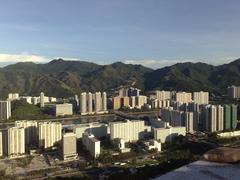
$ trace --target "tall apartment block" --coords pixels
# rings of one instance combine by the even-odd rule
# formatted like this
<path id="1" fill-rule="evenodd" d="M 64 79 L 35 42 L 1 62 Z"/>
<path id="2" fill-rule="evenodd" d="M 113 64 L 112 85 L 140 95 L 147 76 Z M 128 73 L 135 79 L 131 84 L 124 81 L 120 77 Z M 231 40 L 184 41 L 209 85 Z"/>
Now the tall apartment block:
<path id="1" fill-rule="evenodd" d="M 115 97 L 113 97 L 112 100 L 112 107 L 115 111 L 116 110 L 121 108 L 121 97 L 119 96 Z"/>
<path id="2" fill-rule="evenodd" d="M 25 153 L 25 133 L 24 128 L 14 127 L 8 129 L 8 156 L 11 157 L 15 157 L 21 155 Z"/>
<path id="3" fill-rule="evenodd" d="M 236 86 L 232 85 L 233 86 L 228 87 L 227 92 L 228 90 L 228 96 L 233 99 L 237 99 L 240 98 L 240 86 Z"/>
<path id="4" fill-rule="evenodd" d="M 44 107 L 45 103 L 45 97 L 43 92 L 41 92 L 40 95 L 40 107 Z"/>
<path id="5" fill-rule="evenodd" d="M 96 92 L 95 94 L 83 92 L 80 97 L 80 113 L 81 115 L 94 114 L 94 113 L 98 114 L 107 113 L 107 96 L 106 92 L 100 93 L 102 92 Z"/>
<path id="6" fill-rule="evenodd" d="M 82 92 L 84 93 L 81 93 L 80 98 L 80 111 L 81 115 L 86 115 L 87 113 L 87 96 L 86 92 Z"/>
<path id="7" fill-rule="evenodd" d="M 8 120 L 11 116 L 11 102 L 9 101 L 0 101 L 0 120 Z"/>
<path id="8" fill-rule="evenodd" d="M 61 142 L 62 138 L 62 124 L 58 122 L 41 122 L 38 124 L 39 140 L 39 147 L 46 149 L 52 148 L 57 145 L 57 144 Z"/>
<path id="9" fill-rule="evenodd" d="M 182 103 L 188 103 L 192 102 L 192 93 L 182 92 L 177 92 L 176 95 L 176 101 Z"/>
<path id="10" fill-rule="evenodd" d="M 12 101 L 13 100 L 18 100 L 19 98 L 19 94 L 17 93 L 9 93 L 8 96 L 8 100 Z"/>
<path id="11" fill-rule="evenodd" d="M 238 120 L 237 119 L 237 105 L 232 104 L 230 105 L 225 105 L 224 108 L 224 130 L 234 130 L 236 129 Z"/>
<path id="12" fill-rule="evenodd" d="M 92 157 L 97 158 L 100 154 L 100 141 L 95 138 L 94 135 L 90 134 L 86 132 L 84 134 L 83 132 L 82 141 L 83 143 L 86 148 L 90 153 Z"/>
<path id="13" fill-rule="evenodd" d="M 171 92 L 169 91 L 162 91 L 156 90 L 155 93 L 156 99 L 161 100 L 161 101 L 164 100 L 170 100 L 171 98 Z"/>
<path id="14" fill-rule="evenodd" d="M 144 121 L 140 120 L 130 120 L 132 121 L 127 120 L 126 122 L 111 122 L 110 125 L 110 136 L 111 140 L 118 138 L 124 139 L 127 143 L 128 142 L 136 141 L 143 138 L 143 136 L 145 128 Z"/>
<path id="15" fill-rule="evenodd" d="M 62 156 L 63 160 L 71 160 L 76 159 L 77 155 L 77 147 L 76 134 L 69 132 L 71 133 L 64 133 L 62 139 Z"/>
<path id="16" fill-rule="evenodd" d="M 38 144 L 38 125 L 37 121 L 31 121 L 24 120 L 20 121 L 15 121 L 15 127 L 24 128 L 25 134 L 25 145 L 30 146 L 34 146 Z"/>
<path id="17" fill-rule="evenodd" d="M 209 94 L 210 93 L 201 91 L 199 92 L 194 92 L 193 95 L 193 99 L 194 103 L 199 104 L 209 104 Z"/>
<path id="18" fill-rule="evenodd" d="M 3 129 L 1 130 L 0 131 L 0 157 L 4 157 L 8 156 L 8 131 L 7 129 Z"/>

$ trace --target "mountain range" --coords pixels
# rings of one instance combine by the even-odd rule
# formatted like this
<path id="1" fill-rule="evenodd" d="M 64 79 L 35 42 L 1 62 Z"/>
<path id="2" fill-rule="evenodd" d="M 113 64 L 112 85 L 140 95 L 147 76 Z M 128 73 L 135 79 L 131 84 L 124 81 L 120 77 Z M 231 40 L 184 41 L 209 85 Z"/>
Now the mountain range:
<path id="1" fill-rule="evenodd" d="M 0 69 L 0 94 L 1 98 L 5 98 L 9 92 L 17 92 L 23 95 L 38 95 L 42 90 L 47 96 L 66 97 L 71 96 L 74 94 L 78 94 L 82 91 L 108 91 L 121 86 L 132 86 L 137 87 L 145 91 L 160 89 L 168 90 L 197 91 L 202 90 L 209 91 L 217 95 L 220 94 L 225 93 L 228 85 L 240 85 L 240 58 L 228 64 L 216 66 L 203 63 L 193 63 L 189 62 L 183 63 L 178 63 L 174 65 L 155 70 L 139 65 L 126 64 L 119 62 L 107 65 L 100 65 L 93 63 L 81 61 L 70 61 L 58 59 L 45 64 L 37 64 L 30 62 L 18 63 L 1 68 Z"/>

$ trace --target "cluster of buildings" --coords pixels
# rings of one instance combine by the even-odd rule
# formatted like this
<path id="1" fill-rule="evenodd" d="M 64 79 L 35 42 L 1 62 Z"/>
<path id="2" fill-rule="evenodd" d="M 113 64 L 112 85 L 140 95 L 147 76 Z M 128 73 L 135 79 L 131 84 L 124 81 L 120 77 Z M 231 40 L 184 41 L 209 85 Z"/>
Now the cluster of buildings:
<path id="1" fill-rule="evenodd" d="M 118 96 L 115 96 L 111 98 L 112 109 L 117 110 L 124 107 L 134 109 L 132 108 L 136 108 L 140 109 L 146 105 L 147 105 L 147 96 L 140 95 L 140 90 L 136 88 L 132 88 L 133 87 L 129 88 L 121 88 L 118 93 Z"/>
<path id="2" fill-rule="evenodd" d="M 232 99 L 239 99 L 240 97 L 240 86 L 236 86 L 232 85 L 233 86 L 229 86 L 227 89 L 228 97 Z"/>
<path id="3" fill-rule="evenodd" d="M 83 92 L 80 96 L 80 113 L 81 115 L 94 114 L 101 114 L 108 113 L 107 108 L 107 96 L 106 92 L 100 93 L 102 92 L 97 92 L 93 94 L 90 91 L 89 93 Z"/>

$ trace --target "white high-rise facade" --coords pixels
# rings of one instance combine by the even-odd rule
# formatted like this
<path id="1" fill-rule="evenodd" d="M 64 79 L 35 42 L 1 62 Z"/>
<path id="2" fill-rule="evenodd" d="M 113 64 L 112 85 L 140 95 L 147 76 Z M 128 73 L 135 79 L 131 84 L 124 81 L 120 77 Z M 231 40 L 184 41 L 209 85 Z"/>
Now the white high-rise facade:
<path id="1" fill-rule="evenodd" d="M 184 103 L 188 103 L 192 102 L 192 93 L 182 92 L 177 92 L 176 95 L 176 102 Z"/>
<path id="2" fill-rule="evenodd" d="M 195 92 L 193 93 L 193 97 L 194 103 L 199 104 L 209 104 L 209 94 L 210 93 L 201 91 L 199 92 Z"/>
<path id="3" fill-rule="evenodd" d="M 40 94 L 40 107 L 44 107 L 45 103 L 45 99 L 44 94 L 42 91 Z"/>
<path id="4" fill-rule="evenodd" d="M 107 111 L 107 96 L 106 92 L 103 92 L 102 95 L 102 109 L 103 111 Z"/>
<path id="5" fill-rule="evenodd" d="M 38 141 L 38 134 L 37 129 L 38 131 L 38 125 L 37 121 L 31 121 L 24 120 L 20 121 L 15 121 L 15 127 L 24 128 L 25 132 L 25 143 L 28 147 L 29 146 L 37 145 Z"/>
<path id="6" fill-rule="evenodd" d="M 102 103 L 101 92 L 96 92 L 95 94 L 94 103 L 95 101 L 94 105 L 95 113 L 97 113 L 101 111 L 102 109 Z"/>
<path id="7" fill-rule="evenodd" d="M 92 114 L 93 110 L 93 104 L 92 103 L 93 99 L 91 91 L 90 93 L 89 91 L 88 95 L 87 99 L 88 97 L 87 105 L 87 109 L 89 114 Z"/>
<path id="8" fill-rule="evenodd" d="M 9 101 L 0 101 L 0 120 L 8 120 L 11 116 L 11 101 L 7 100 Z"/>
<path id="9" fill-rule="evenodd" d="M 161 91 L 157 90 L 155 91 L 156 99 L 161 100 L 170 100 L 171 98 L 171 92 L 169 91 Z"/>
<path id="10" fill-rule="evenodd" d="M 39 147 L 43 147 L 45 149 L 51 148 L 55 146 L 56 146 L 56 144 L 60 143 L 60 142 L 62 138 L 62 124 L 58 122 L 42 122 L 38 124 L 39 140 Z"/>
<path id="11" fill-rule="evenodd" d="M 81 93 L 80 100 L 80 113 L 83 115 L 87 114 L 87 96 L 86 92 L 82 92 L 84 93 Z"/>
<path id="12" fill-rule="evenodd" d="M 134 120 L 130 121 L 128 120 L 125 122 L 111 122 L 110 125 L 110 136 L 111 140 L 118 138 L 124 139 L 127 143 L 128 142 L 136 141 L 143 138 L 143 136 L 145 128 L 144 121 L 140 120 Z"/>
<path id="13" fill-rule="evenodd" d="M 9 157 L 13 157 L 24 154 L 25 152 L 25 133 L 24 128 L 14 127 L 8 129 L 8 155 Z"/>

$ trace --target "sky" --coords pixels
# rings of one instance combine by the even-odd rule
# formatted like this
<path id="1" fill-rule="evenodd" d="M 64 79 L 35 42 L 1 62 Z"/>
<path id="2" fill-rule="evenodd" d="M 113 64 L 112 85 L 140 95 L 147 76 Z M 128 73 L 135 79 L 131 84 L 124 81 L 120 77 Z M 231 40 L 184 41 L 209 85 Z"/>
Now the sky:
<path id="1" fill-rule="evenodd" d="M 240 35 L 240 1 L 238 0 L 6 0 L 0 0 L 0 66 L 17 62 L 28 61 L 39 63 L 44 63 L 56 58 L 61 58 L 71 60 L 91 61 L 100 64 L 107 64 L 119 61 L 126 63 L 141 64 L 155 69 L 176 63 L 190 61 L 195 62 L 199 61 L 216 65 L 232 61 L 240 57 L 240 43 L 239 39 Z"/>

